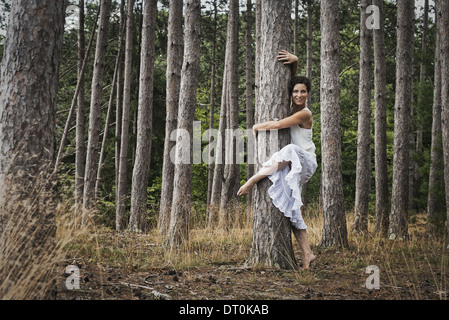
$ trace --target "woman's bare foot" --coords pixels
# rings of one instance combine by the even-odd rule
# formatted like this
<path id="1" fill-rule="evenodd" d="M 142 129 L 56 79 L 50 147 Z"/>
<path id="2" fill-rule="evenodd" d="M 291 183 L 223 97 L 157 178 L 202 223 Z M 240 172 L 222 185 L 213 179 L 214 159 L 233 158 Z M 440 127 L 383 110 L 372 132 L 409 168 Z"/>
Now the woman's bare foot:
<path id="1" fill-rule="evenodd" d="M 312 253 L 308 253 L 303 259 L 303 268 L 304 270 L 309 269 L 311 264 L 316 258 L 316 256 Z"/>
<path id="2" fill-rule="evenodd" d="M 238 196 L 241 196 L 245 194 L 249 194 L 253 186 L 253 182 L 252 184 L 251 180 L 248 180 L 239 190 L 237 193 Z"/>

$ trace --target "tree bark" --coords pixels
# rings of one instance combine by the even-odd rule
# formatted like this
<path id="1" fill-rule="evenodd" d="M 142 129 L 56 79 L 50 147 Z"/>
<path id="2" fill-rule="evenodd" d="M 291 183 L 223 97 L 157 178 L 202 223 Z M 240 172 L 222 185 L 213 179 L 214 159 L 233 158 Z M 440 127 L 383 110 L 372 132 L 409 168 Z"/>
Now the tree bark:
<path id="1" fill-rule="evenodd" d="M 341 163 L 340 98 L 339 69 L 339 21 L 337 16 L 339 0 L 321 0 L 321 16 L 320 20 L 321 28 L 321 116 L 322 162 L 323 209 L 324 217 L 321 245 L 325 247 L 330 246 L 347 246 L 347 232 L 343 193 L 343 187 Z"/>
<path id="2" fill-rule="evenodd" d="M 116 202 L 116 230 L 121 232 L 125 227 L 125 222 L 127 189 L 128 157 L 129 135 L 130 108 L 131 100 L 132 65 L 134 28 L 134 0 L 129 0 L 127 4 L 127 18 L 125 50 L 125 61 L 123 101 L 122 109 L 121 132 L 120 154 L 119 167 L 119 175 Z"/>
<path id="3" fill-rule="evenodd" d="M 387 158 L 386 148 L 387 144 L 386 95 L 386 58 L 384 36 L 384 17 L 383 0 L 374 0 L 373 4 L 379 8 L 380 22 L 380 29 L 373 30 L 374 44 L 374 66 L 375 64 L 374 79 L 375 129 L 375 178 L 376 200 L 375 227 L 375 232 L 381 236 L 386 237 L 388 233 L 389 205 L 389 196 Z"/>
<path id="4" fill-rule="evenodd" d="M 215 99 L 215 95 L 216 63 L 216 48 L 217 26 L 217 1 L 215 0 L 213 4 L 214 8 L 213 29 L 212 50 L 211 73 L 210 101 L 209 122 L 210 137 L 209 135 L 209 145 L 213 144 L 213 138 L 212 131 L 214 128 Z M 212 187 L 213 182 L 214 164 L 209 162 L 208 167 L 208 180 L 207 203 L 207 207 L 209 207 L 211 199 Z M 211 151 L 208 155 L 212 157 Z"/>
<path id="5" fill-rule="evenodd" d="M 137 128 L 136 156 L 134 165 L 132 181 L 131 208 L 129 227 L 130 231 L 144 231 L 147 212 L 147 191 L 150 166 L 151 152 L 152 130 L 153 96 L 154 71 L 155 49 L 155 29 L 157 10 L 157 0 L 147 0 L 144 4 L 141 59 L 139 98 Z"/>
<path id="6" fill-rule="evenodd" d="M 98 157 L 99 138 L 102 100 L 102 89 L 107 42 L 111 4 L 111 0 L 102 0 L 100 4 L 100 19 L 99 28 L 97 36 L 96 50 L 92 83 L 92 87 L 89 124 L 88 139 L 88 143 L 86 151 L 86 159 L 84 179 L 83 206 L 82 224 L 87 224 L 90 220 L 91 216 L 94 212 L 96 205 L 95 192 L 96 172 Z"/>
<path id="7" fill-rule="evenodd" d="M 409 175 L 409 146 L 410 112 L 411 108 L 413 79 L 412 75 L 413 63 L 412 55 L 413 51 L 413 38 L 414 0 L 398 1 L 397 23 L 396 76 L 396 89 L 395 108 L 394 131 L 393 173 L 392 202 L 390 216 L 389 235 L 390 239 L 406 239 L 408 236 L 408 225 Z"/>
<path id="8" fill-rule="evenodd" d="M 175 164 L 174 186 L 172 208 L 168 233 L 166 241 L 166 245 L 170 247 L 175 247 L 179 246 L 184 242 L 188 242 L 189 236 L 189 223 L 191 206 L 192 188 L 192 180 L 193 156 L 192 152 L 193 124 L 195 109 L 199 70 L 200 56 L 200 34 L 201 4 L 200 0 L 187 0 L 185 11 L 185 35 L 184 59 L 181 76 L 178 117 L 178 133 L 185 133 L 177 135 L 176 154 L 176 159 L 181 162 Z M 189 163 L 185 164 L 180 161 L 185 152 L 189 153 Z M 184 144 L 190 146 L 188 151 L 183 148 Z"/>
<path id="9" fill-rule="evenodd" d="M 356 187 L 353 232 L 360 233 L 366 233 L 368 230 L 368 215 L 371 169 L 371 132 L 370 128 L 371 120 L 371 44 L 372 40 L 371 33 L 366 26 L 366 20 L 368 16 L 366 9 L 368 6 L 368 0 L 362 0 L 360 10 L 361 10 L 360 31 L 360 63 L 359 86 L 359 102 L 358 125 L 357 157 L 356 170 Z"/>
<path id="10" fill-rule="evenodd" d="M 438 17 L 439 23 L 438 30 L 440 34 L 440 44 L 441 74 L 441 93 L 442 113 L 441 117 L 442 127 L 442 135 L 444 167 L 445 192 L 447 216 L 449 219 L 449 33 L 447 27 L 449 24 L 449 17 L 447 13 L 449 12 L 449 2 L 441 0 L 437 2 L 438 9 Z M 447 233 L 449 236 L 449 222 L 447 225 Z M 448 235 L 445 239 L 449 239 Z"/>
<path id="11" fill-rule="evenodd" d="M 85 20 L 85 0 L 79 0 L 79 7 L 78 42 L 78 80 L 81 88 L 78 96 L 76 118 L 76 141 L 75 176 L 75 216 L 78 218 L 82 217 L 83 189 L 84 178 L 85 146 L 84 142 L 85 132 L 85 91 L 84 87 L 85 83 L 85 77 L 82 71 L 83 67 L 83 62 L 85 58 L 85 30 L 84 26 Z"/>
<path id="12" fill-rule="evenodd" d="M 253 81 L 253 60 L 252 45 L 253 41 L 252 36 L 253 23 L 252 12 L 252 4 L 251 0 L 247 0 L 247 8 L 246 41 L 246 67 L 245 71 L 246 75 L 246 127 L 247 133 L 250 133 L 254 124 L 254 109 L 253 102 L 254 98 Z M 247 179 L 254 175 L 254 165 L 252 160 L 247 157 Z M 252 193 L 247 195 L 247 211 L 252 211 L 253 203 L 253 198 Z M 248 212 L 251 217 L 252 212 Z"/>
<path id="13" fill-rule="evenodd" d="M 256 105 L 256 123 L 264 122 L 269 120 L 286 118 L 289 114 L 290 97 L 287 88 L 288 82 L 291 77 L 291 70 L 277 61 L 277 54 L 279 50 L 287 50 L 290 46 L 290 29 L 291 1 L 260 1 L 257 8 L 260 13 L 260 46 L 257 54 L 262 53 L 258 57 L 260 70 L 256 82 L 259 86 Z M 251 251 L 248 263 L 252 265 L 260 264 L 269 267 L 288 269 L 294 268 L 296 264 L 292 246 L 290 222 L 273 204 L 268 194 L 268 189 L 272 183 L 267 179 L 263 179 L 255 186 L 253 235 Z M 263 134 L 259 133 L 257 140 L 257 148 L 260 154 L 272 155 L 276 150 L 272 150 L 268 144 L 264 144 Z M 278 147 L 282 148 L 290 142 L 289 130 L 281 130 L 278 135 Z M 271 133 L 267 133 L 267 142 L 271 137 Z M 263 163 L 264 159 L 258 158 L 258 163 Z M 257 164 L 257 171 L 261 164 Z"/>
<path id="14" fill-rule="evenodd" d="M 226 107 L 222 106 L 226 109 L 227 114 L 226 121 L 225 148 L 225 160 L 222 189 L 220 201 L 219 226 L 226 229 L 229 227 L 229 216 L 231 212 L 235 210 L 236 199 L 235 187 L 239 182 L 239 172 L 240 166 L 237 162 L 237 138 L 232 135 L 238 128 L 238 116 L 239 112 L 238 97 L 238 61 L 237 57 L 238 45 L 238 36 L 239 4 L 238 0 L 230 0 L 229 7 L 227 34 L 225 62 L 227 75 L 222 94 L 227 96 Z"/>
<path id="15" fill-rule="evenodd" d="M 160 206 L 160 212 L 158 224 L 159 234 L 166 234 L 169 226 L 172 201 L 173 197 L 174 171 L 175 166 L 170 157 L 170 152 L 176 144 L 175 140 L 171 142 L 170 135 L 177 127 L 177 122 L 182 65 L 183 61 L 183 34 L 182 26 L 183 0 L 170 0 L 168 34 L 166 84 L 166 120 L 164 149 L 162 179 L 162 184 Z"/>
<path id="16" fill-rule="evenodd" d="M 14 0 L 11 7 L 7 37 L 0 69 L 0 279 L 0 299 L 47 299 L 54 298 L 54 284 L 51 279 L 56 265 L 56 230 L 54 192 L 56 177 L 52 175 L 54 170 L 55 154 L 56 99 L 57 95 L 59 66 L 64 28 L 66 1 L 34 0 Z"/>
<path id="17" fill-rule="evenodd" d="M 115 184 L 116 190 L 118 189 L 119 175 L 120 162 L 120 158 L 121 128 L 122 114 L 123 92 L 123 71 L 124 45 L 126 22 L 125 4 L 125 0 L 121 0 L 120 11 L 120 20 L 119 29 L 120 27 L 119 40 L 118 38 L 119 44 L 118 61 L 119 63 L 117 73 L 116 103 L 116 111 L 115 134 Z"/>
<path id="18" fill-rule="evenodd" d="M 434 86 L 433 99 L 431 149 L 431 153 L 429 175 L 428 206 L 427 207 L 428 215 L 427 232 L 432 235 L 433 229 L 434 219 L 437 213 L 444 212 L 444 206 L 439 199 L 438 194 L 440 190 L 444 190 L 444 163 L 442 151 L 443 150 L 442 139 L 442 128 L 441 124 L 442 108 L 441 100 L 442 88 L 441 60 L 440 56 L 441 46 L 439 27 L 441 29 L 439 16 L 441 15 L 439 6 L 437 6 L 436 18 L 437 18 L 435 53 Z"/>

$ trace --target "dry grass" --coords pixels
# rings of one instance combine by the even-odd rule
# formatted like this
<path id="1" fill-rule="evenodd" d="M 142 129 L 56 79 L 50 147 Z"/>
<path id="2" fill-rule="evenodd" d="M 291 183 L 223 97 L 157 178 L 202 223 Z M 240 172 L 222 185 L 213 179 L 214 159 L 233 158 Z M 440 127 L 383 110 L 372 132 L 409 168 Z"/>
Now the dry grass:
<path id="1" fill-rule="evenodd" d="M 180 248 L 172 249 L 164 246 L 165 238 L 155 230 L 145 233 L 116 232 L 102 227 L 92 226 L 81 230 L 75 227 L 73 208 L 62 203 L 56 206 L 57 230 L 55 237 L 57 245 L 51 250 L 43 251 L 43 255 L 33 257 L 33 263 L 29 264 L 20 282 L 4 299 L 30 299 L 39 287 L 34 282 L 46 272 L 52 271 L 56 263 L 66 266 L 79 259 L 86 264 L 97 265 L 99 270 L 105 267 L 117 268 L 128 273 L 160 270 L 166 268 L 178 270 L 197 270 L 207 268 L 216 268 L 222 265 L 239 267 L 244 265 L 250 253 L 252 237 L 252 216 L 246 214 L 244 206 L 239 205 L 233 211 L 233 225 L 226 230 L 205 228 L 199 214 L 194 214 L 196 221 L 191 222 L 192 227 L 189 238 Z M 427 286 L 431 287 L 437 298 L 446 299 L 448 292 L 448 278 L 449 256 L 444 244 L 444 239 L 432 239 L 425 236 L 425 214 L 418 215 L 418 219 L 409 226 L 410 238 L 406 241 L 392 241 L 374 236 L 371 223 L 368 235 L 348 234 L 349 248 L 319 248 L 323 220 L 322 215 L 317 207 L 310 206 L 304 214 L 308 229 L 308 237 L 314 251 L 318 256 L 317 264 L 322 267 L 313 271 L 294 270 L 288 274 L 299 285 L 310 286 L 322 284 L 323 277 L 339 275 L 339 280 L 342 285 L 351 283 L 351 278 L 367 277 L 363 272 L 368 265 L 377 265 L 381 273 L 381 285 L 396 290 L 397 298 L 401 297 L 399 292 L 403 287 L 416 299 L 422 299 Z M 348 230 L 352 229 L 352 213 L 347 213 Z M 263 266 L 252 266 L 253 272 L 263 272 Z M 299 246 L 293 242 L 296 257 L 300 258 Z M 52 281 L 61 275 L 54 274 L 48 279 Z M 12 241 L 12 248 L 19 248 L 19 244 Z M 2 280 L 9 276 L 2 273 Z M 104 275 L 100 273 L 99 278 L 103 281 Z M 0 287 L 5 285 L 4 280 Z M 253 281 L 258 281 L 257 276 Z"/>

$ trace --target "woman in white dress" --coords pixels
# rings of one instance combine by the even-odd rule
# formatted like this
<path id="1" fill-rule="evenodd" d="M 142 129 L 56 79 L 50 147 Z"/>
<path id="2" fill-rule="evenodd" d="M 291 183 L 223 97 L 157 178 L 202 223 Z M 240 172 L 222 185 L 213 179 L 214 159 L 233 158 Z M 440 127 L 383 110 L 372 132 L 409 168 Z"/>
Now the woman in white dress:
<path id="1" fill-rule="evenodd" d="M 315 146 L 312 140 L 313 115 L 307 106 L 307 98 L 310 92 L 311 86 L 309 78 L 296 76 L 290 80 L 289 87 L 292 104 L 292 115 L 284 119 L 256 124 L 252 127 L 256 135 L 258 130 L 272 130 L 290 128 L 291 143 L 271 156 L 269 160 L 262 164 L 262 168 L 241 187 L 238 192 L 239 196 L 249 193 L 254 185 L 263 178 L 267 177 L 273 182 L 268 192 L 274 204 L 284 215 L 290 219 L 292 230 L 303 254 L 303 268 L 307 270 L 316 257 L 311 250 L 308 240 L 306 231 L 307 227 L 301 215 L 301 208 L 302 204 L 301 195 L 302 186 L 309 180 L 316 170 L 317 166 L 315 151 Z M 298 58 L 287 51 L 281 51 L 278 56 L 280 61 L 284 61 L 285 64 L 296 64 Z"/>

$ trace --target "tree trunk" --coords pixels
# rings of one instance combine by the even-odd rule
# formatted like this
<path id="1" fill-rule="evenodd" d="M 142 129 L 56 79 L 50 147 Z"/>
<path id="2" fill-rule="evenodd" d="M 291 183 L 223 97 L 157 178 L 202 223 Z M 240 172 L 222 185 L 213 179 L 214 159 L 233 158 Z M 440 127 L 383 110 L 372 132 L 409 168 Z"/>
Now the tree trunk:
<path id="1" fill-rule="evenodd" d="M 321 245 L 325 247 L 330 246 L 347 246 L 347 232 L 343 193 L 343 187 L 341 163 L 341 145 L 340 104 L 339 99 L 340 95 L 339 74 L 339 25 L 337 12 L 339 0 L 321 0 L 321 7 L 321 116 L 322 162 L 323 209 L 324 217 Z"/>
<path id="2" fill-rule="evenodd" d="M 442 13 L 436 12 L 437 23 L 436 32 L 434 81 L 433 106 L 431 148 L 431 153 L 429 175 L 428 206 L 427 205 L 428 213 L 427 233 L 432 234 L 433 232 L 434 219 L 437 213 L 444 212 L 444 206 L 439 199 L 438 194 L 440 190 L 444 190 L 444 167 L 442 149 L 443 151 L 442 138 L 442 129 L 441 124 L 442 108 L 441 101 L 442 87 L 441 60 L 440 56 L 441 46 L 439 27 L 441 29 L 439 17 Z M 438 6 L 436 10 L 440 10 Z"/>
<path id="3" fill-rule="evenodd" d="M 298 36 L 299 18 L 298 14 L 299 4 L 299 0 L 295 0 L 294 3 L 294 30 L 293 34 L 294 40 L 293 38 L 294 48 L 294 55 L 298 56 L 298 49 L 299 45 L 298 40 Z"/>
<path id="4" fill-rule="evenodd" d="M 368 212 L 370 187 L 371 165 L 371 132 L 370 128 L 371 118 L 371 44 L 372 40 L 371 33 L 366 26 L 366 21 L 368 17 L 366 10 L 368 4 L 368 0 L 362 0 L 360 10 L 361 10 L 360 31 L 360 55 L 359 98 L 358 129 L 357 154 L 356 175 L 356 187 L 353 232 L 360 233 L 366 233 L 368 230 Z"/>
<path id="5" fill-rule="evenodd" d="M 119 26 L 120 30 L 119 37 L 119 50 L 118 54 L 119 62 L 117 73 L 116 103 L 115 144 L 115 183 L 116 191 L 118 188 L 119 177 L 120 159 L 121 127 L 122 116 L 123 90 L 123 71 L 124 45 L 126 22 L 125 4 L 125 0 L 122 0 L 120 7 L 120 22 Z"/>
<path id="6" fill-rule="evenodd" d="M 211 77 L 210 98 L 209 124 L 210 135 L 209 136 L 209 145 L 213 144 L 213 138 L 212 131 L 214 128 L 214 123 L 215 101 L 215 89 L 216 67 L 216 48 L 217 26 L 217 1 L 215 0 L 213 4 L 214 8 L 213 34 L 212 45 Z M 209 162 L 208 167 L 208 180 L 207 203 L 207 207 L 209 207 L 211 199 L 212 187 L 213 182 L 214 164 Z M 212 157 L 211 153 L 208 154 Z"/>
<path id="7" fill-rule="evenodd" d="M 170 155 L 172 148 L 176 145 L 176 141 L 171 141 L 170 136 L 177 128 L 177 122 L 179 99 L 179 95 L 181 80 L 181 73 L 183 57 L 183 35 L 182 24 L 183 0 L 170 0 L 168 34 L 166 84 L 166 120 L 164 149 L 162 179 L 162 188 L 161 192 L 159 224 L 158 228 L 160 234 L 166 234 L 169 226 L 172 201 L 173 197 L 174 171 L 174 164 L 171 160 Z"/>
<path id="8" fill-rule="evenodd" d="M 252 36 L 253 23 L 252 14 L 252 4 L 251 0 L 247 0 L 247 10 L 246 41 L 246 67 L 245 71 L 246 75 L 246 125 L 247 133 L 252 132 L 252 128 L 254 124 L 254 114 L 253 97 L 254 93 L 253 86 L 253 60 L 252 45 L 253 41 Z M 248 155 L 247 160 L 247 179 L 254 175 L 254 165 Z M 252 214 L 253 200 L 252 193 L 247 194 L 247 211 L 251 217 Z"/>
<path id="9" fill-rule="evenodd" d="M 86 159 L 84 179 L 83 210 L 82 223 L 85 224 L 89 222 L 94 210 L 96 206 L 95 192 L 96 172 L 98 157 L 99 138 L 102 102 L 102 96 L 104 68 L 107 44 L 107 39 L 111 6 L 111 0 L 102 0 L 100 6 L 100 19 L 99 28 L 97 36 L 96 51 L 92 84 L 90 112 L 88 139 L 88 143 L 86 153 Z"/>
<path id="10" fill-rule="evenodd" d="M 441 0 L 437 2 L 438 9 L 439 7 L 438 14 L 439 25 L 438 30 L 440 34 L 440 40 L 441 78 L 441 90 L 442 114 L 441 118 L 442 124 L 442 135 L 444 167 L 445 192 L 447 216 L 449 219 L 449 33 L 447 27 L 449 24 L 449 17 L 447 13 L 449 12 L 449 2 Z M 449 239 L 449 223 L 447 223 L 447 231 L 448 233 L 446 239 Z"/>
<path id="11" fill-rule="evenodd" d="M 425 60 L 428 53 L 427 46 L 428 48 L 428 25 L 429 5 L 429 1 L 425 0 L 424 5 L 424 11 L 422 41 L 422 50 L 420 68 L 420 85 L 418 105 L 422 106 L 424 102 L 425 91 L 427 80 L 427 73 Z M 418 108 L 417 112 L 418 120 L 416 136 L 416 149 L 415 151 L 417 155 L 422 154 L 423 148 L 423 115 Z M 415 163 L 414 170 L 414 181 L 418 181 L 421 177 L 419 167 L 417 163 Z"/>
<path id="12" fill-rule="evenodd" d="M 288 82 L 291 77 L 291 70 L 277 61 L 277 54 L 279 50 L 287 50 L 290 46 L 290 30 L 291 0 L 278 1 L 271 0 L 258 2 L 260 13 L 260 46 L 258 52 L 262 53 L 258 58 L 260 69 L 256 82 L 259 86 L 256 105 L 256 124 L 277 118 L 286 118 L 289 114 L 290 97 L 287 88 Z M 252 265 L 260 264 L 265 266 L 286 269 L 294 268 L 296 264 L 292 246 L 290 221 L 274 206 L 268 194 L 268 189 L 272 183 L 267 179 L 263 179 L 255 186 L 254 211 L 254 220 L 252 246 L 248 263 Z M 257 143 L 259 154 L 265 154 L 271 156 L 275 151 L 269 145 L 264 143 L 263 134 L 258 134 Z M 281 130 L 278 135 L 278 147 L 282 148 L 290 142 L 289 130 Z M 271 137 L 271 133 L 267 133 L 267 142 Z M 258 158 L 258 163 L 262 163 L 265 159 Z"/>
<path id="13" fill-rule="evenodd" d="M 312 62 L 313 52 L 312 48 L 313 34 L 313 0 L 307 0 L 307 59 L 306 57 L 307 65 L 307 70 L 306 75 L 309 80 L 312 81 L 312 66 L 313 60 Z M 307 100 L 307 105 L 310 109 L 312 105 L 312 95 L 308 95 Z"/>
<path id="14" fill-rule="evenodd" d="M 411 110 L 413 78 L 411 70 L 413 70 L 413 62 L 412 58 L 413 48 L 413 38 L 414 0 L 404 0 L 398 2 L 398 7 L 397 20 L 398 18 L 396 59 L 397 63 L 396 68 L 396 93 L 395 104 L 394 137 L 393 172 L 392 201 L 390 216 L 389 236 L 391 240 L 398 239 L 406 239 L 408 236 L 408 225 L 409 169 L 409 144 L 410 110 Z"/>
<path id="15" fill-rule="evenodd" d="M 129 135 L 130 107 L 131 101 L 132 64 L 134 28 L 134 0 L 129 0 L 127 4 L 127 19 L 126 34 L 125 57 L 124 86 L 121 127 L 120 159 L 119 162 L 119 175 L 116 202 L 116 230 L 121 232 L 125 227 L 126 202 L 127 192 L 127 178 Z"/>
<path id="16" fill-rule="evenodd" d="M 85 135 L 85 91 L 84 87 L 85 83 L 85 77 L 82 71 L 83 67 L 83 61 L 85 61 L 85 30 L 84 26 L 85 20 L 85 0 L 79 0 L 79 7 L 78 42 L 78 81 L 80 84 L 81 89 L 78 95 L 78 101 L 76 116 L 76 144 L 75 167 L 75 212 L 76 219 L 80 218 L 82 215 L 84 173 L 85 149 L 84 139 Z"/>
<path id="17" fill-rule="evenodd" d="M 170 247 L 176 247 L 181 245 L 184 241 L 188 243 L 189 235 L 189 223 L 191 206 L 193 157 L 192 153 L 193 123 L 195 111 L 196 98 L 198 82 L 200 57 L 200 34 L 201 4 L 200 0 L 187 0 L 185 11 L 185 38 L 184 59 L 181 76 L 181 81 L 179 101 L 178 122 L 178 130 L 176 149 L 176 161 L 175 168 L 173 198 L 170 224 L 166 244 Z M 188 152 L 188 157 L 189 163 L 182 163 L 181 159 L 185 156 L 185 152 Z M 188 146 L 190 150 L 186 150 L 183 146 Z"/>
<path id="18" fill-rule="evenodd" d="M 55 238 L 56 230 L 54 192 L 56 177 L 52 175 L 54 169 L 55 153 L 55 122 L 59 66 L 64 28 L 66 2 L 43 0 L 13 0 L 9 17 L 9 25 L 0 72 L 0 280 L 0 299 L 46 299 L 55 298 L 52 278 L 57 257 L 55 256 L 56 246 Z"/>
<path id="19" fill-rule="evenodd" d="M 145 227 L 146 216 L 147 212 L 147 190 L 150 167 L 152 131 L 153 94 L 154 70 L 155 48 L 155 29 L 157 10 L 157 0 L 147 0 L 144 4 L 141 59 L 139 97 L 137 132 L 136 153 L 132 182 L 131 205 L 131 209 L 129 227 L 130 231 L 143 231 Z"/>
<path id="20" fill-rule="evenodd" d="M 238 36 L 239 4 L 238 0 L 231 0 L 229 3 L 229 8 L 227 34 L 225 62 L 227 75 L 222 94 L 227 95 L 226 106 L 227 115 L 226 120 L 225 150 L 225 161 L 222 190 L 220 202 L 220 206 L 219 225 L 223 228 L 229 228 L 229 216 L 235 209 L 236 199 L 235 187 L 239 182 L 239 172 L 240 166 L 237 162 L 237 145 L 236 140 L 239 139 L 232 135 L 238 130 L 238 116 L 239 112 L 238 97 L 238 61 L 237 56 L 238 52 Z"/>
<path id="21" fill-rule="evenodd" d="M 375 227 L 375 232 L 381 236 L 386 237 L 388 233 L 389 201 L 387 161 L 387 155 L 386 151 L 387 139 L 386 100 L 386 58 L 384 38 L 384 23 L 383 0 L 374 0 L 373 4 L 379 8 L 380 29 L 374 29 L 374 63 L 375 67 L 374 76 L 375 132 L 375 178 L 376 200 Z"/>

